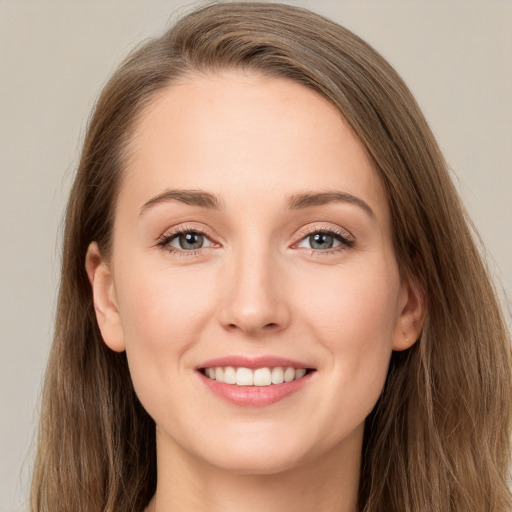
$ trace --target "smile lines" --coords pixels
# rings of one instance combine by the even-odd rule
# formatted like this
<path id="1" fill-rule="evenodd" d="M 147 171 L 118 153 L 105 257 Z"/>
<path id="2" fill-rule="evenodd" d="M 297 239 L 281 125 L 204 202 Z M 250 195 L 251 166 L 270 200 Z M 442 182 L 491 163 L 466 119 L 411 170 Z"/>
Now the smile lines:
<path id="1" fill-rule="evenodd" d="M 241 367 L 236 368 L 231 366 L 223 367 L 208 367 L 200 370 L 204 375 L 213 380 L 227 384 L 231 384 L 241 386 L 268 386 L 300 379 L 310 371 L 306 368 L 278 367 L 265 367 L 252 370 L 252 369 Z"/>

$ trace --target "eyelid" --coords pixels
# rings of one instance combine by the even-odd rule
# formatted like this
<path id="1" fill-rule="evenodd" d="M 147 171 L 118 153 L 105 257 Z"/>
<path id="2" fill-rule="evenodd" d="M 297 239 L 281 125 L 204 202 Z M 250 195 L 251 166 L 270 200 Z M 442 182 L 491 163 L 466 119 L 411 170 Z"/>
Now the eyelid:
<path id="1" fill-rule="evenodd" d="M 316 225 L 310 225 L 300 229 L 297 233 L 297 237 L 301 240 L 307 236 L 316 233 L 320 233 L 322 232 L 337 235 L 345 240 L 350 242 L 355 243 L 355 237 L 347 230 L 338 226 L 336 227 L 314 224 Z"/>
<path id="2" fill-rule="evenodd" d="M 217 241 L 218 237 L 209 228 L 203 225 L 200 227 L 190 224 L 180 225 L 168 229 L 158 238 L 157 245 L 175 254 L 192 256 L 198 254 L 204 249 L 220 247 L 222 245 Z M 297 233 L 296 237 L 297 241 L 292 244 L 290 248 L 304 249 L 309 250 L 313 253 L 321 255 L 326 255 L 342 251 L 355 246 L 355 237 L 347 230 L 343 228 L 321 225 L 310 225 L 300 229 Z M 169 242 L 181 234 L 191 232 L 197 233 L 206 237 L 212 244 L 208 246 L 193 250 L 185 250 L 169 245 Z M 301 248 L 297 245 L 307 237 L 317 233 L 325 233 L 334 236 L 340 243 L 340 245 L 332 248 L 323 250 L 310 248 Z"/>
<path id="3" fill-rule="evenodd" d="M 193 225 L 189 225 L 180 225 L 167 229 L 158 239 L 156 245 L 164 249 L 173 254 L 189 256 L 197 255 L 202 250 L 212 248 L 219 247 L 220 243 L 216 240 L 217 238 L 210 229 L 204 226 L 198 227 Z M 197 249 L 190 250 L 186 250 L 169 245 L 170 241 L 171 241 L 181 234 L 182 234 L 192 232 L 205 236 L 211 243 L 211 245 Z"/>
<path id="4" fill-rule="evenodd" d="M 345 250 L 354 246 L 356 241 L 354 236 L 344 228 L 321 225 L 313 225 L 301 229 L 297 234 L 298 241 L 297 241 L 292 244 L 292 248 L 309 250 L 312 254 L 319 255 L 326 255 L 339 252 Z M 317 233 L 325 233 L 334 236 L 340 243 L 340 245 L 329 249 L 322 250 L 310 248 L 303 248 L 298 246 L 304 239 L 311 235 Z"/>
<path id="5" fill-rule="evenodd" d="M 189 234 L 193 233 L 193 234 L 201 236 L 204 241 L 206 241 L 206 245 L 202 245 L 201 249 L 207 248 L 216 245 L 205 233 L 201 233 L 197 231 L 188 230 L 184 232 L 178 232 L 167 237 L 166 236 L 168 246 L 181 251 L 188 252 L 192 252 L 200 249 L 183 249 L 179 246 L 173 245 L 176 241 L 179 244 L 182 234 Z"/>
<path id="6" fill-rule="evenodd" d="M 202 225 L 198 226 L 193 224 L 179 224 L 166 229 L 163 233 L 159 238 L 160 240 L 174 236 L 184 233 L 193 232 L 204 235 L 209 238 L 212 242 L 216 243 L 219 238 L 208 226 Z"/>

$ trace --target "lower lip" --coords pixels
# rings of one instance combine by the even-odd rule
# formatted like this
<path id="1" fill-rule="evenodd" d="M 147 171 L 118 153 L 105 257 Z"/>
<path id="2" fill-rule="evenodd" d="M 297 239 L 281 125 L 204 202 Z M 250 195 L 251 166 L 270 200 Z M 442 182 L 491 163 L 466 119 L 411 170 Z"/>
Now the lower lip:
<path id="1" fill-rule="evenodd" d="M 314 372 L 312 372 L 299 379 L 289 382 L 285 382 L 281 384 L 274 384 L 266 386 L 240 386 L 232 384 L 225 384 L 209 378 L 200 373 L 199 374 L 205 385 L 217 396 L 235 405 L 250 407 L 261 407 L 270 405 L 279 401 L 301 390 L 310 380 Z"/>

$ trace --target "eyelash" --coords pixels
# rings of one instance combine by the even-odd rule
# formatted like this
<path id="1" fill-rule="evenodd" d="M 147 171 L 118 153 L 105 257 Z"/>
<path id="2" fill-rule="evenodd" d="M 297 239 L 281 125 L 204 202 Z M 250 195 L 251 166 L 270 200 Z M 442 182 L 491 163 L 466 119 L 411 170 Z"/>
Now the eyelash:
<path id="1" fill-rule="evenodd" d="M 292 246 L 296 246 L 309 236 L 316 234 L 324 234 L 332 236 L 341 243 L 339 246 L 325 250 L 306 248 L 312 256 L 325 256 L 335 254 L 355 246 L 355 241 L 351 238 L 346 233 L 336 229 L 330 228 L 316 228 L 300 233 L 300 240 Z M 192 250 L 181 250 L 169 245 L 175 238 L 182 234 L 192 233 L 205 236 L 212 242 L 213 246 L 217 245 L 211 240 L 212 236 L 202 230 L 185 226 L 182 226 L 169 233 L 163 234 L 156 246 L 161 247 L 171 254 L 179 256 L 198 256 L 203 248 Z"/>
<path id="2" fill-rule="evenodd" d="M 202 248 L 193 250 L 181 250 L 176 248 L 169 245 L 175 238 L 182 234 L 186 234 L 191 233 L 202 235 L 211 240 L 212 236 L 206 232 L 202 230 L 195 228 L 185 226 L 181 226 L 169 233 L 165 233 L 159 240 L 157 246 L 161 247 L 171 254 L 179 256 L 197 256 L 200 252 Z M 214 241 L 211 243 L 215 245 Z"/>
<path id="3" fill-rule="evenodd" d="M 300 233 L 300 240 L 292 245 L 296 246 L 309 236 L 316 234 L 324 234 L 332 236 L 341 243 L 339 246 L 324 250 L 309 248 L 304 248 L 309 252 L 311 256 L 318 257 L 332 255 L 354 247 L 355 241 L 348 233 L 334 228 L 312 228 Z"/>

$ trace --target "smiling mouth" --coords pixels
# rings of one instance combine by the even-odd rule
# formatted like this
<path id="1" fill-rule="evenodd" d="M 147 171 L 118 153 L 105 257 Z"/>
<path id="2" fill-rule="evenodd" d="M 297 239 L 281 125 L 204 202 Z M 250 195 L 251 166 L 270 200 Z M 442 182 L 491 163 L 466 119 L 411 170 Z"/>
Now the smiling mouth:
<path id="1" fill-rule="evenodd" d="M 221 366 L 216 367 L 200 368 L 199 371 L 207 378 L 226 384 L 230 384 L 240 386 L 269 386 L 292 382 L 293 381 L 302 379 L 306 375 L 316 370 L 309 368 L 275 367 L 265 367 L 253 369 L 243 367 Z"/>

